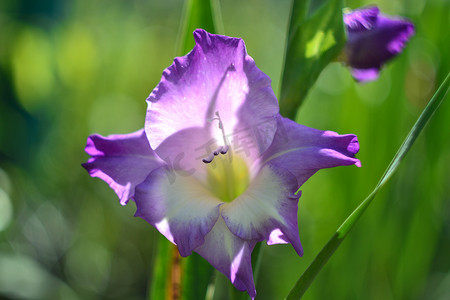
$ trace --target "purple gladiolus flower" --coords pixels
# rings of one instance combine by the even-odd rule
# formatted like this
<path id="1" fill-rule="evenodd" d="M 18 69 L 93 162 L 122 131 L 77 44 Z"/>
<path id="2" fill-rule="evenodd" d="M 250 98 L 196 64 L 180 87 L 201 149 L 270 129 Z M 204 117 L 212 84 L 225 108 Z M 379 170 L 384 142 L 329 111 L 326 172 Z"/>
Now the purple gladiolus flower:
<path id="1" fill-rule="evenodd" d="M 136 202 L 137 210 L 136 215 L 146 220 L 177 246 L 181 255 L 186 257 L 195 251 L 230 279 L 236 288 L 255 298 L 256 292 L 252 273 L 251 253 L 256 243 L 266 239 L 269 244 L 290 243 L 300 256 L 303 252 L 299 237 L 297 220 L 298 188 L 311 176 L 321 168 L 361 164 L 354 156 L 360 148 L 356 136 L 351 134 L 339 135 L 335 132 L 312 129 L 280 116 L 278 103 L 270 84 L 270 78 L 257 68 L 252 58 L 247 53 L 242 39 L 211 34 L 199 29 L 194 32 L 196 45 L 190 53 L 183 57 L 175 58 L 173 64 L 164 71 L 161 81 L 147 99 L 148 105 L 145 128 L 134 133 L 104 137 L 95 134 L 88 138 L 86 149 L 91 158 L 83 165 L 92 176 L 101 178 L 113 188 L 124 205 L 131 198 Z"/>
<path id="2" fill-rule="evenodd" d="M 406 43 L 414 33 L 414 25 L 410 22 L 404 19 L 392 18 L 379 13 L 379 8 L 375 6 L 360 9 L 344 14 L 344 21 L 348 35 L 348 38 L 345 50 L 345 61 L 352 69 L 352 75 L 358 81 L 370 81 L 376 79 L 383 64 L 397 55 L 402 51 Z"/>

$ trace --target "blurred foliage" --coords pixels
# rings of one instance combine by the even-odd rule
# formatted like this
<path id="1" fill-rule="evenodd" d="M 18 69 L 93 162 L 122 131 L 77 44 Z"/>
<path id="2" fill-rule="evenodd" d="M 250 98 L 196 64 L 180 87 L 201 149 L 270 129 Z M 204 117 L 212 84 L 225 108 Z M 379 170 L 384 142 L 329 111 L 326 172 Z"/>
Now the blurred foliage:
<path id="1" fill-rule="evenodd" d="M 145 99 L 159 80 L 163 69 L 169 65 L 176 54 L 177 36 L 183 5 L 181 0 L 152 1 L 86 0 L 56 1 L 2 0 L 0 7 L 0 299 L 144 299 L 160 234 L 143 220 L 133 217 L 135 209 L 133 202 L 122 208 L 113 190 L 99 180 L 90 178 L 80 165 L 87 157 L 83 150 L 88 135 L 94 132 L 102 134 L 126 133 L 143 127 L 146 106 Z M 444 0 L 382 0 L 376 2 L 386 14 L 407 16 L 416 24 L 417 32 L 404 53 L 385 68 L 378 81 L 363 85 L 355 83 L 346 68 L 339 64 L 330 64 L 320 76 L 297 116 L 300 123 L 317 128 L 357 134 L 360 139 L 362 168 L 338 168 L 319 172 L 304 185 L 299 207 L 299 227 L 305 255 L 300 259 L 290 246 L 280 245 L 265 247 L 257 288 L 257 299 L 280 299 L 286 296 L 295 281 L 343 220 L 373 188 L 423 107 L 450 68 L 450 34 L 445 30 L 450 24 L 449 2 Z M 450 299 L 450 200 L 450 103 L 446 101 L 417 142 L 390 183 L 383 189 L 362 219 L 312 285 L 303 299 Z M 220 1 L 225 34 L 244 38 L 248 51 L 259 67 L 272 78 L 274 90 L 278 93 L 290 5 L 288 0 Z M 374 2 L 349 0 L 347 6 L 354 8 Z"/>
<path id="2" fill-rule="evenodd" d="M 188 52 L 195 46 L 195 42 L 192 37 L 192 33 L 196 28 L 201 28 L 211 33 L 218 34 L 223 34 L 223 27 L 220 9 L 220 5 L 218 0 L 185 0 L 184 5 L 177 43 L 178 45 L 177 50 L 177 55 L 180 56 L 184 55 Z"/>
<path id="3" fill-rule="evenodd" d="M 346 38 L 345 33 L 342 14 L 343 4 L 343 0 L 330 0 L 325 3 L 311 15 L 308 15 L 310 1 L 300 0 L 294 0 L 292 5 L 285 57 L 282 76 L 282 86 L 279 100 L 280 104 L 280 114 L 290 119 L 294 119 L 299 108 L 306 97 L 308 92 L 317 80 L 323 69 L 339 55 L 345 45 Z"/>

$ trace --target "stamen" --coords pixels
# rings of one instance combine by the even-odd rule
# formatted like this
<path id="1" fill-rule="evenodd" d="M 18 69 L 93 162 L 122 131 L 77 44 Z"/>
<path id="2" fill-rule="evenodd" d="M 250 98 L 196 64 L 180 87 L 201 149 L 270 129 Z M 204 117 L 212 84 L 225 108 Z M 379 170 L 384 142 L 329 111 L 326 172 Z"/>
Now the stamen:
<path id="1" fill-rule="evenodd" d="M 220 146 L 213 152 L 214 156 L 216 156 L 220 153 L 222 153 L 222 148 L 224 147 Z"/>
<path id="2" fill-rule="evenodd" d="M 220 148 L 222 148 L 220 151 L 221 154 L 226 154 L 229 148 L 229 147 L 230 146 L 226 145 Z"/>
<path id="3" fill-rule="evenodd" d="M 205 158 L 201 160 L 206 164 L 208 164 L 212 162 L 215 156 L 222 154 L 224 155 L 227 154 L 230 146 L 228 140 L 226 136 L 224 127 L 220 115 L 218 111 L 214 112 L 215 117 L 207 119 L 208 122 L 212 122 L 215 120 L 219 121 L 218 122 L 218 126 L 222 133 L 223 140 L 224 142 L 224 146 L 220 146 Z M 232 160 L 232 156 L 231 151 L 228 156 L 230 163 Z"/>
<path id="4" fill-rule="evenodd" d="M 211 154 L 206 157 L 207 158 L 202 159 L 202 163 L 203 162 L 206 164 L 208 164 L 212 162 L 214 158 L 215 154 L 214 156 L 214 153 L 211 153 Z"/>

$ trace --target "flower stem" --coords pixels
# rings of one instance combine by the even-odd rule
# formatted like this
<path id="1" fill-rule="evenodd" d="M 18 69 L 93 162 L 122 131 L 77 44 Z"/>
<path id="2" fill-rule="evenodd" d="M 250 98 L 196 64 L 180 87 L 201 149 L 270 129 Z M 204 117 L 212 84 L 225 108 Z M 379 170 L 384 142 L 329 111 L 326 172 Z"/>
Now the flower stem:
<path id="1" fill-rule="evenodd" d="M 171 259 L 169 280 L 166 287 L 167 288 L 166 299 L 169 300 L 177 299 L 181 299 L 181 287 L 182 273 L 181 257 L 179 253 L 178 249 L 175 245 L 171 245 Z"/>

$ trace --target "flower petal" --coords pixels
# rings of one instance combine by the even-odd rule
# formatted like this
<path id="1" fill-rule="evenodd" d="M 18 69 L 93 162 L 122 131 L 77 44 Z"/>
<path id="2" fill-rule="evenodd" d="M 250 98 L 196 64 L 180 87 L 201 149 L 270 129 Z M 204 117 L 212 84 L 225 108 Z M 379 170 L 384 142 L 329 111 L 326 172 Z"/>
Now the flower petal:
<path id="1" fill-rule="evenodd" d="M 209 133 L 205 128 L 197 127 L 193 127 L 178 131 L 163 141 L 159 146 L 156 151 L 164 161 L 168 164 L 169 168 L 178 172 L 182 172 L 188 175 L 192 175 L 198 177 L 204 177 L 205 168 L 202 159 L 206 157 L 217 148 L 218 143 Z"/>
<path id="2" fill-rule="evenodd" d="M 344 14 L 344 22 L 346 26 L 347 31 L 352 32 L 356 32 L 370 30 L 376 25 L 377 20 L 379 13 L 379 8 L 375 6 L 370 6 L 372 7 L 367 7 L 362 9 L 358 9 L 353 11 L 349 13 Z"/>
<path id="3" fill-rule="evenodd" d="M 344 20 L 348 33 L 348 40 L 346 46 L 346 52 L 347 62 L 352 68 L 361 69 L 380 69 L 384 63 L 391 59 L 401 52 L 409 39 L 414 33 L 414 25 L 405 19 L 393 18 L 380 14 L 377 7 L 369 7 L 353 11 L 353 12 L 344 15 Z M 371 72 L 372 78 L 375 73 Z M 365 78 L 369 78 L 366 73 Z"/>
<path id="4" fill-rule="evenodd" d="M 409 39 L 415 32 L 415 28 L 413 24 L 407 20 L 390 18 L 384 15 L 380 15 L 378 19 L 378 23 L 377 25 L 380 31 L 383 31 L 386 43 L 386 49 L 389 56 L 385 59 L 387 60 L 394 56 L 398 54 L 402 51 Z"/>
<path id="5" fill-rule="evenodd" d="M 216 112 L 219 112 L 225 135 L 228 139 L 232 139 L 235 132 L 247 131 L 251 138 L 257 145 L 257 150 L 261 153 L 270 145 L 276 130 L 276 121 L 274 117 L 278 112 L 278 105 L 277 100 L 271 88 L 269 77 L 259 70 L 251 57 L 247 55 L 244 42 L 240 39 L 211 34 L 199 29 L 194 32 L 196 46 L 188 55 L 175 59 L 173 64 L 164 71 L 161 81 L 147 99 L 148 105 L 145 128 L 149 140 L 152 147 L 161 157 L 166 158 L 167 147 L 159 148 L 164 141 L 178 132 L 193 128 L 201 128 L 206 129 L 200 142 L 209 141 L 212 137 L 219 143 L 223 143 L 223 133 L 219 126 L 219 120 L 211 120 L 217 117 Z M 182 143 L 174 140 L 168 146 L 179 149 Z M 182 146 L 196 148 L 203 146 L 196 143 L 185 144 Z M 263 132 L 264 139 L 253 133 L 255 128 Z"/>
<path id="6" fill-rule="evenodd" d="M 177 245 L 182 256 L 186 256 L 190 255 L 193 249 L 203 244 L 205 235 L 212 229 L 219 216 L 219 208 L 221 204 L 205 187 L 192 176 L 168 169 L 166 165 L 155 170 L 146 178 L 144 182 L 137 186 L 135 198 L 137 209 L 135 216 L 141 217 L 154 226 L 173 243 Z"/>
<path id="7" fill-rule="evenodd" d="M 363 82 L 372 81 L 377 79 L 379 75 L 379 70 L 378 68 L 374 68 L 362 69 L 353 68 L 351 71 L 352 75 L 355 80 L 359 82 Z"/>
<path id="8" fill-rule="evenodd" d="M 280 117 L 278 120 L 278 129 L 272 145 L 262 156 L 260 164 L 263 165 L 269 163 L 286 169 L 296 176 L 299 187 L 311 176 L 320 169 L 340 166 L 355 165 L 360 166 L 360 161 L 353 156 L 359 151 L 359 144 L 356 136 L 352 134 L 340 135 L 331 131 L 322 131 L 304 126 L 296 123 L 286 118 Z"/>
<path id="9" fill-rule="evenodd" d="M 252 181 L 246 191 L 233 201 L 222 206 L 222 216 L 226 224 L 232 233 L 243 239 L 249 240 L 260 241 L 264 239 L 268 239 L 268 244 L 283 243 L 291 243 L 300 257 L 303 253 L 299 237 L 297 219 L 298 199 L 301 195 L 294 195 L 298 188 L 296 179 L 291 173 L 284 169 L 268 164 L 266 164 Z"/>
<path id="10" fill-rule="evenodd" d="M 253 278 L 251 262 L 251 253 L 255 245 L 254 242 L 244 240 L 232 234 L 227 227 L 220 216 L 218 220 L 210 232 L 206 235 L 204 244 L 194 250 L 203 257 L 215 268 L 227 276 L 236 288 L 241 291 L 247 291 L 252 299 L 256 296 L 256 292 Z"/>
<path id="11" fill-rule="evenodd" d="M 88 137 L 87 144 L 85 149 L 86 153 L 92 156 L 83 166 L 89 173 L 93 177 L 97 177 L 108 183 L 110 187 L 114 190 L 120 199 L 120 204 L 125 205 L 129 199 L 134 197 L 135 187 L 145 179 L 152 170 L 162 165 L 163 163 L 150 147 L 143 128 L 138 131 L 130 134 L 116 135 L 112 135 L 105 137 L 98 135 L 92 135 Z"/>

